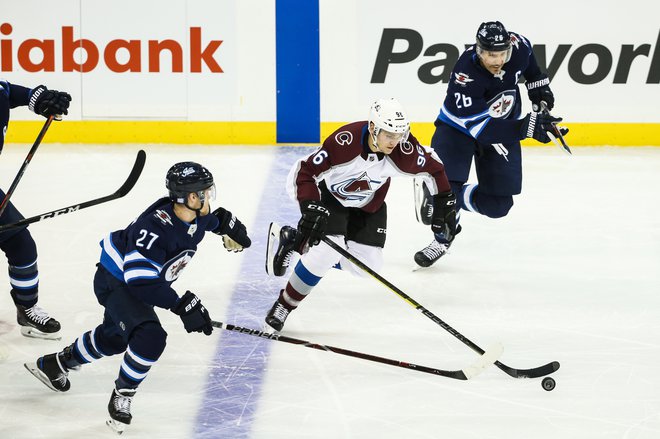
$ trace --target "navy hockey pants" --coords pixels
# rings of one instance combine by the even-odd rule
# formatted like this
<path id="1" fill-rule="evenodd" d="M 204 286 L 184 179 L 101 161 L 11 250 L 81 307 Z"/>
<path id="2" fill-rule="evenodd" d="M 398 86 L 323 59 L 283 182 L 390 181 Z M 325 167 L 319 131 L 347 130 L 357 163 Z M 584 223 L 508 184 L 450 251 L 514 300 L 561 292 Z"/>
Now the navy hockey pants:
<path id="1" fill-rule="evenodd" d="M 147 375 L 150 369 L 160 357 L 165 348 L 167 336 L 152 306 L 136 298 L 129 290 L 127 285 L 117 279 L 98 263 L 94 280 L 94 290 L 99 302 L 105 309 L 103 323 L 91 331 L 87 332 L 73 343 L 74 358 L 76 363 L 83 364 L 100 358 L 124 352 L 124 358 L 115 384 L 117 389 L 136 388 Z"/>
<path id="2" fill-rule="evenodd" d="M 521 193 L 522 181 L 522 164 L 521 147 L 519 142 L 503 144 L 497 150 L 493 145 L 481 143 L 469 136 L 441 122 L 436 122 L 436 129 L 432 139 L 431 146 L 443 162 L 445 167 L 445 171 L 461 208 L 476 211 L 484 215 L 494 218 L 505 216 L 513 205 L 513 195 Z M 470 172 L 473 158 L 478 182 L 478 186 L 469 190 L 468 199 L 464 197 L 466 186 Z"/>

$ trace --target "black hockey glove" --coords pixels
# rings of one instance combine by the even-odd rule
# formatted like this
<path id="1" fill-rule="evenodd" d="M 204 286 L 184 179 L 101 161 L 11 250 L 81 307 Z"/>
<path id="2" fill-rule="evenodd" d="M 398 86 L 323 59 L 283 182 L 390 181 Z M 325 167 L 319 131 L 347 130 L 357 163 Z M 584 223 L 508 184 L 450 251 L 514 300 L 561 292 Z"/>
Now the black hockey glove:
<path id="1" fill-rule="evenodd" d="M 207 335 L 211 334 L 213 330 L 211 323 L 211 319 L 209 314 L 205 307 L 201 304 L 201 300 L 194 294 L 187 290 L 183 297 L 180 298 L 176 305 L 172 308 L 172 312 L 180 316 L 185 328 L 188 333 L 195 332 L 202 332 Z"/>
<path id="2" fill-rule="evenodd" d="M 67 115 L 71 97 L 68 93 L 55 90 L 48 90 L 44 85 L 40 85 L 31 90 L 29 103 L 28 106 L 30 110 L 45 117 L 60 115 Z"/>
<path id="3" fill-rule="evenodd" d="M 549 86 L 550 81 L 546 74 L 542 74 L 538 79 L 526 83 L 529 98 L 532 103 L 533 111 L 537 112 L 541 111 L 541 102 L 545 101 L 548 112 L 552 110 L 554 106 L 554 96 Z"/>
<path id="4" fill-rule="evenodd" d="M 456 233 L 456 197 L 454 193 L 450 191 L 451 192 L 440 193 L 434 196 L 434 206 L 431 227 L 434 233 L 444 235 L 445 239 L 450 242 L 452 241 Z"/>
<path id="5" fill-rule="evenodd" d="M 327 208 L 323 205 L 321 201 L 311 200 L 305 200 L 300 203 L 301 213 L 302 214 L 297 227 L 301 237 L 300 243 L 304 245 L 305 243 L 311 247 L 318 244 L 324 235 L 328 219 L 330 214 Z"/>
<path id="6" fill-rule="evenodd" d="M 546 108 L 550 111 L 555 107 L 555 96 L 550 89 L 550 78 L 544 73 L 534 81 L 528 81 L 525 85 L 527 88 L 527 94 L 532 102 L 532 109 L 537 112 L 541 110 L 541 101 L 545 102 Z"/>
<path id="7" fill-rule="evenodd" d="M 562 135 L 566 135 L 569 131 L 568 128 L 556 126 L 556 124 L 562 121 L 562 118 L 554 117 L 546 112 L 530 112 L 522 121 L 520 132 L 523 139 L 531 137 L 542 143 L 548 143 L 552 140 L 549 136 L 547 132 L 554 133 L 555 129 L 560 131 Z"/>
<path id="8" fill-rule="evenodd" d="M 247 233 L 246 227 L 229 211 L 221 207 L 211 213 L 218 218 L 220 225 L 212 232 L 219 235 L 223 235 L 223 244 L 228 251 L 240 251 L 251 246 L 251 241 Z"/>

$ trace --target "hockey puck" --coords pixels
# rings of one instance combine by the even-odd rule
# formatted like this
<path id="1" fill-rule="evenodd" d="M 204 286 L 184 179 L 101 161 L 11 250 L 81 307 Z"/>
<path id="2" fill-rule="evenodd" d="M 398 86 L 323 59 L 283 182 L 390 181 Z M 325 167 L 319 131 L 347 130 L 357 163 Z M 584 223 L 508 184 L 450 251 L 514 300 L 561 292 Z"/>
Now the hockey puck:
<path id="1" fill-rule="evenodd" d="M 551 391 L 555 388 L 556 384 L 555 380 L 551 377 L 547 377 L 542 380 L 542 385 L 543 389 L 547 391 Z"/>

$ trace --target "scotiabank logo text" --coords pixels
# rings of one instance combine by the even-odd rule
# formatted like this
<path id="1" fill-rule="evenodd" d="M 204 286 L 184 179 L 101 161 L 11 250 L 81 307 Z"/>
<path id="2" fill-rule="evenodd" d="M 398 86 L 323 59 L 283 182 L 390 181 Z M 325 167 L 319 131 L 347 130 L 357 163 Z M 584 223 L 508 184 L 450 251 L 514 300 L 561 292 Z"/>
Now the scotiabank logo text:
<path id="1" fill-rule="evenodd" d="M 183 72 L 184 50 L 181 43 L 172 39 L 158 40 L 132 40 L 112 39 L 103 47 L 88 39 L 74 37 L 74 28 L 70 26 L 61 26 L 61 39 L 28 39 L 24 41 L 15 41 L 10 38 L 13 28 L 10 23 L 2 23 L 0 27 L 0 71 L 13 73 L 16 60 L 20 68 L 28 72 L 54 72 L 56 68 L 64 72 L 91 72 L 102 62 L 110 71 L 118 73 L 131 72 L 153 72 L 170 71 L 176 73 Z M 202 29 L 198 27 L 189 27 L 189 64 L 191 73 L 201 73 L 204 65 L 211 73 L 222 73 L 223 71 L 214 56 L 223 40 L 211 40 L 204 46 L 202 42 Z M 161 67 L 161 57 L 170 61 L 168 67 Z M 143 67 L 143 51 L 146 52 L 147 62 Z"/>
<path id="2" fill-rule="evenodd" d="M 552 79 L 561 67 L 567 63 L 568 74 L 572 80 L 580 84 L 595 84 L 605 80 L 614 68 L 613 84 L 626 84 L 633 63 L 649 68 L 645 84 L 660 84 L 660 32 L 654 48 L 648 43 L 636 45 L 623 43 L 616 54 L 616 60 L 611 49 L 601 44 L 593 43 L 576 46 L 569 44 L 559 44 L 553 54 L 548 54 L 544 44 L 532 45 L 535 55 L 541 69 Z M 382 34 L 371 78 L 371 83 L 384 83 L 389 69 L 399 64 L 411 63 L 421 56 L 423 64 L 418 69 L 418 78 L 425 84 L 448 83 L 451 71 L 459 56 L 462 49 L 447 43 L 436 43 L 424 48 L 423 36 L 415 30 L 404 28 L 385 28 Z M 585 71 L 585 61 L 586 57 L 595 57 L 595 68 Z M 394 51 L 395 46 L 407 49 Z"/>

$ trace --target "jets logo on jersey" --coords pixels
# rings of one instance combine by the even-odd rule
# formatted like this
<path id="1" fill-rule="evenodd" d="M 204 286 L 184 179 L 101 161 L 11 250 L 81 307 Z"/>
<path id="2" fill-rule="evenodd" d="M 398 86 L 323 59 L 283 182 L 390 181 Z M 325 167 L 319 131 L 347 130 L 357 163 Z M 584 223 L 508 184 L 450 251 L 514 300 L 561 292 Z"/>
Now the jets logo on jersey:
<path id="1" fill-rule="evenodd" d="M 330 188 L 331 192 L 340 199 L 349 200 L 357 200 L 359 201 L 364 200 L 373 195 L 373 193 L 381 183 L 381 181 L 372 180 L 365 171 L 358 177 L 333 184 Z"/>
<path id="2" fill-rule="evenodd" d="M 516 35 L 512 33 L 510 33 L 510 40 L 512 45 L 517 49 L 519 48 L 519 45 L 520 41 Z"/>
<path id="3" fill-rule="evenodd" d="M 169 225 L 173 226 L 173 224 L 170 215 L 166 212 L 162 210 L 158 209 L 154 214 L 154 216 L 160 220 L 163 224 L 164 225 Z"/>
<path id="4" fill-rule="evenodd" d="M 490 116 L 496 118 L 503 118 L 507 117 L 514 107 L 515 102 L 516 98 L 516 92 L 512 90 L 506 90 L 499 94 L 494 98 L 488 102 L 489 107 L 488 110 Z"/>
<path id="5" fill-rule="evenodd" d="M 165 264 L 163 271 L 164 271 L 166 281 L 171 282 L 175 281 L 179 276 L 181 272 L 187 265 L 193 257 L 195 252 L 191 250 L 188 250 L 183 252 Z"/>
<path id="6" fill-rule="evenodd" d="M 455 79 L 455 83 L 463 87 L 464 87 L 469 83 L 474 81 L 474 80 L 470 78 L 467 74 L 459 72 L 460 73 L 454 73 Z"/>
<path id="7" fill-rule="evenodd" d="M 341 131 L 335 135 L 335 141 L 340 145 L 347 145 L 352 143 L 353 141 L 353 134 L 349 131 Z"/>

